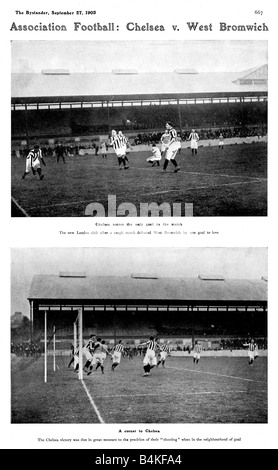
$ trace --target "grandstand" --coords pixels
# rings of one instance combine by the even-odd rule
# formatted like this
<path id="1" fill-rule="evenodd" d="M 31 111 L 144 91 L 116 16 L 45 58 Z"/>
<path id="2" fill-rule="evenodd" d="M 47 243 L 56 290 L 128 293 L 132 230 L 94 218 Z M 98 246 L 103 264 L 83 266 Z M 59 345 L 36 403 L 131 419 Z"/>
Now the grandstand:
<path id="1" fill-rule="evenodd" d="M 202 340 L 206 348 L 217 348 L 233 339 L 236 348 L 236 338 L 253 336 L 265 343 L 267 335 L 267 279 L 252 280 L 240 279 L 226 279 L 221 276 L 207 276 L 201 275 L 197 278 L 167 278 L 154 275 L 133 274 L 129 277 L 105 276 L 95 277 L 80 273 L 63 272 L 58 275 L 37 275 L 33 277 L 29 297 L 30 308 L 31 340 L 37 340 L 43 337 L 45 313 L 47 317 L 48 333 L 49 338 L 55 325 L 57 341 L 61 349 L 68 349 L 73 338 L 73 324 L 76 318 L 78 308 L 83 310 L 83 333 L 86 338 L 94 331 L 112 344 L 120 338 L 129 343 L 144 340 L 152 334 L 167 338 L 181 344 L 191 343 L 196 338 Z"/>
<path id="2" fill-rule="evenodd" d="M 131 139 L 142 133 L 163 131 L 166 120 L 172 120 L 182 136 L 193 126 L 199 130 L 207 130 L 223 128 L 244 129 L 255 128 L 255 133 L 266 134 L 267 114 L 267 99 L 268 95 L 267 64 L 256 68 L 238 73 L 221 73 L 217 72 L 201 73 L 192 69 L 177 69 L 170 73 L 142 73 L 133 69 L 116 69 L 109 73 L 72 73 L 68 70 L 43 70 L 39 73 L 13 73 L 11 81 L 12 85 L 11 98 L 12 124 L 12 148 L 16 150 L 28 147 L 34 139 L 45 145 L 53 146 L 55 139 L 63 138 L 65 142 L 78 142 L 78 146 L 86 136 L 96 140 L 101 135 L 107 135 L 112 128 L 124 130 Z"/>

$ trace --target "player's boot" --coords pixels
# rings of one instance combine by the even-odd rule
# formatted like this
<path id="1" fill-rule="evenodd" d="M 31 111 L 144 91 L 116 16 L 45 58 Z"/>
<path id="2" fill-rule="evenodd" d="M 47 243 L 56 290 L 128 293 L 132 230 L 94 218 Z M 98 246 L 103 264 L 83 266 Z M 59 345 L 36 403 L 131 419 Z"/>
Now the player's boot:
<path id="1" fill-rule="evenodd" d="M 176 172 L 180 171 L 180 167 L 178 166 L 177 166 L 174 171 L 175 172 Z"/>

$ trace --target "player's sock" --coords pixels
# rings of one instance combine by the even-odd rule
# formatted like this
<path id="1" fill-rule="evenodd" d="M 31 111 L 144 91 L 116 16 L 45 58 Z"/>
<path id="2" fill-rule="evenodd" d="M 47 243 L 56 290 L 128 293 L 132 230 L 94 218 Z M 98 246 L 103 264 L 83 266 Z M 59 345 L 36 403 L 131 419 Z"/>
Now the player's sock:
<path id="1" fill-rule="evenodd" d="M 161 361 L 158 361 L 157 366 L 158 367 L 161 363 Z"/>
<path id="2" fill-rule="evenodd" d="M 170 161 L 166 160 L 164 161 L 163 170 L 166 170 L 169 162 Z"/>
<path id="3" fill-rule="evenodd" d="M 27 174 L 26 170 L 22 176 L 22 179 L 25 179 L 25 177 L 28 173 Z"/>
<path id="4" fill-rule="evenodd" d="M 68 369 L 74 361 L 74 358 L 72 358 L 69 363 L 68 365 Z"/>
<path id="5" fill-rule="evenodd" d="M 104 374 L 104 368 L 101 364 L 100 368 L 101 367 L 102 374 Z"/>
<path id="6" fill-rule="evenodd" d="M 174 166 L 177 167 L 178 165 L 175 159 L 172 159 L 171 161 Z"/>

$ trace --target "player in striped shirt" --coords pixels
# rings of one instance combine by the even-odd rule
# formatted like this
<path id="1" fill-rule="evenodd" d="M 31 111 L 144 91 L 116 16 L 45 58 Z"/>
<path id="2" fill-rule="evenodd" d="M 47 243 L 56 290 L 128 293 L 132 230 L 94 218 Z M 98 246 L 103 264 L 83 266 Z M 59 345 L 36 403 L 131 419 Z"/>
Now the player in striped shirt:
<path id="1" fill-rule="evenodd" d="M 44 177 L 43 173 L 42 175 L 41 163 L 41 161 L 45 167 L 46 165 L 44 159 L 42 155 L 42 152 L 38 145 L 35 145 L 33 149 L 29 152 L 26 158 L 26 168 L 24 173 L 21 179 L 25 179 L 25 176 L 30 173 L 31 170 L 34 176 L 37 172 L 41 181 Z"/>
<path id="2" fill-rule="evenodd" d="M 132 147 L 128 139 L 122 132 L 123 131 L 119 131 L 118 134 L 119 139 L 120 139 L 125 147 L 125 160 L 128 164 L 129 160 L 127 156 L 127 152 L 128 154 L 132 148 Z"/>
<path id="3" fill-rule="evenodd" d="M 122 340 L 119 340 L 118 344 L 115 345 L 113 349 L 112 360 L 113 361 L 112 363 L 111 370 L 114 371 L 116 367 L 120 364 L 122 355 L 125 349 L 122 343 Z"/>
<path id="4" fill-rule="evenodd" d="M 193 350 L 193 363 L 197 365 L 200 360 L 201 353 L 202 349 L 201 345 L 199 341 L 196 341 Z"/>
<path id="5" fill-rule="evenodd" d="M 254 340 L 255 339 L 251 339 L 250 343 L 244 343 L 243 345 L 244 347 L 248 347 L 249 365 L 253 366 L 254 361 L 258 356 L 258 347 Z"/>
<path id="6" fill-rule="evenodd" d="M 175 129 L 174 130 L 173 125 L 171 122 L 167 122 L 166 125 L 166 129 L 170 137 L 170 138 L 169 142 L 165 144 L 165 157 L 164 164 L 162 172 L 166 172 L 166 171 L 169 161 L 173 162 L 172 163 L 175 167 L 174 172 L 178 172 L 180 169 L 175 159 L 179 148 L 180 148 L 180 143 L 177 138 L 177 133 Z"/>
<path id="7" fill-rule="evenodd" d="M 124 169 L 128 169 L 129 165 L 127 164 L 126 155 L 126 139 L 124 136 L 118 135 L 116 131 L 112 129 L 111 133 L 110 142 L 109 142 L 112 147 L 113 145 L 113 148 L 118 158 L 119 168 L 120 169 L 122 169 L 122 163 L 124 167 Z"/>
<path id="8" fill-rule="evenodd" d="M 191 143 L 191 147 L 192 155 L 197 155 L 197 153 L 199 137 L 198 133 L 194 130 L 196 129 L 192 129 L 192 130 L 187 140 L 189 141 L 190 139 Z"/>
<path id="9" fill-rule="evenodd" d="M 144 357 L 143 364 L 144 373 L 143 376 L 149 376 L 150 374 L 150 370 L 157 365 L 156 351 L 159 347 L 158 343 L 156 341 L 153 336 L 150 336 L 149 341 L 140 344 L 138 347 L 147 346 L 147 349 Z"/>
<path id="10" fill-rule="evenodd" d="M 159 345 L 160 350 L 158 363 L 157 364 L 157 368 L 161 363 L 163 368 L 165 367 L 165 363 L 166 359 L 171 352 L 169 345 L 169 341 L 167 344 L 163 344 Z"/>

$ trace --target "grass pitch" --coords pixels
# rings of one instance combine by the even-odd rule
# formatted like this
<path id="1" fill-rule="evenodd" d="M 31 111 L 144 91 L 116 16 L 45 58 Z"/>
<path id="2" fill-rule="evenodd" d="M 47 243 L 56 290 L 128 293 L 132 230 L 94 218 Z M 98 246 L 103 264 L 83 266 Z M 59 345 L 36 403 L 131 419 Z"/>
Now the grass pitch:
<path id="1" fill-rule="evenodd" d="M 50 357 L 48 365 L 48 381 L 44 384 L 43 357 L 35 358 L 12 357 L 11 405 L 11 423 L 104 423 L 109 424 L 138 423 L 267 423 L 267 358 L 259 357 L 251 368 L 248 364 L 248 357 L 203 357 L 197 366 L 193 365 L 192 357 L 168 357 L 164 370 L 161 366 L 153 368 L 149 377 L 143 377 L 142 356 L 133 359 L 123 358 L 115 372 L 111 372 L 111 362 L 109 358 L 105 360 L 105 374 L 101 373 L 100 369 L 80 381 L 73 369 L 67 367 L 69 357 L 60 355 L 56 362 L 58 367 L 54 373 Z"/>
<path id="2" fill-rule="evenodd" d="M 116 208 L 122 203 L 133 203 L 137 210 L 137 216 L 140 216 L 140 203 L 170 204 L 172 209 L 173 203 L 180 203 L 183 217 L 185 203 L 193 203 L 193 216 L 267 216 L 267 143 L 257 143 L 226 145 L 223 150 L 212 146 L 200 147 L 197 156 L 192 157 L 190 149 L 183 149 L 176 159 L 181 168 L 181 172 L 173 173 L 173 166 L 170 162 L 166 173 L 162 174 L 162 167 L 150 167 L 146 160 L 151 155 L 151 146 L 149 152 L 131 152 L 129 156 L 130 166 L 128 170 L 119 171 L 116 155 L 109 153 L 106 160 L 100 156 L 88 155 L 66 157 L 66 164 L 60 161 L 57 165 L 55 156 L 46 158 L 46 167 L 42 167 L 45 178 L 41 181 L 30 173 L 23 181 L 21 177 L 25 168 L 25 159 L 12 159 L 12 216 L 49 217 L 84 217 L 86 206 L 91 203 L 101 203 L 108 215 L 108 195 L 116 196 Z"/>

